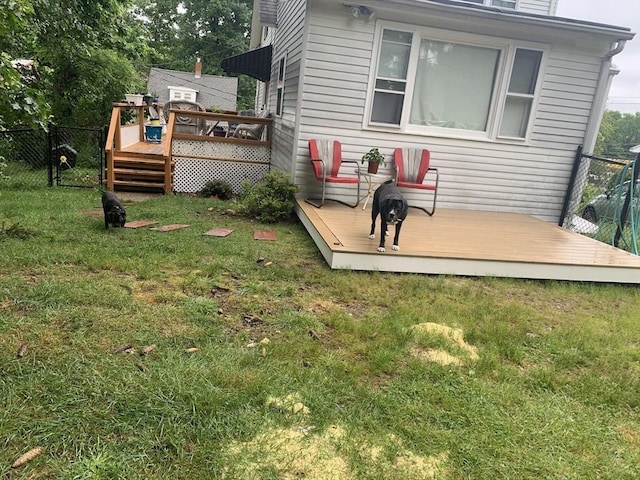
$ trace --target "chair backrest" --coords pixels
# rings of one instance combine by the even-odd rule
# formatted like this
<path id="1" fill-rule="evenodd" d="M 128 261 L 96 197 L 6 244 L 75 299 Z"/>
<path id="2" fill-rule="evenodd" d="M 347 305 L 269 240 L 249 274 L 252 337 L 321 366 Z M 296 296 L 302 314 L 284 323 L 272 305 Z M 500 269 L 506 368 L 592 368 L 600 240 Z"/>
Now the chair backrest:
<path id="1" fill-rule="evenodd" d="M 266 125 L 263 123 L 256 124 L 246 123 L 241 123 L 234 126 L 232 123 L 233 131 L 232 136 L 238 138 L 248 138 L 257 140 L 261 140 Z M 251 114 L 247 113 L 239 112 L 239 115 L 254 116 L 257 118 L 269 118 L 270 114 L 268 111 L 264 110 L 255 115 L 255 110 L 245 111 L 248 112 L 252 112 Z"/>
<path id="2" fill-rule="evenodd" d="M 331 176 L 337 176 L 342 161 L 341 144 L 338 140 L 319 139 L 309 139 L 309 150 L 315 175 L 318 180 L 323 180 L 322 164 L 320 163 L 312 160 L 324 160 L 328 170 L 327 174 Z"/>
<path id="3" fill-rule="evenodd" d="M 396 148 L 394 151 L 394 164 L 397 176 L 397 181 L 415 183 L 421 184 L 429 168 L 430 162 L 430 152 L 428 149 L 412 148 Z"/>
<path id="4" fill-rule="evenodd" d="M 206 119 L 187 116 L 176 115 L 175 121 L 174 132 L 179 133 L 198 133 L 206 128 Z M 165 121 L 168 121 L 169 113 L 169 109 L 176 109 L 192 111 L 206 111 L 205 107 L 199 103 L 185 100 L 174 100 L 164 103 L 163 112 L 165 117 Z"/>

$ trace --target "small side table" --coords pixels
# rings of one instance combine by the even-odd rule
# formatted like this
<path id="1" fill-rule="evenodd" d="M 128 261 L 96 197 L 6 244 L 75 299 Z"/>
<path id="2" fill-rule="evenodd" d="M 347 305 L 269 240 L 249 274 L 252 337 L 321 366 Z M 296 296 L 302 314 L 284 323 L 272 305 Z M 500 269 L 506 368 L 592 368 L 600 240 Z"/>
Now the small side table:
<path id="1" fill-rule="evenodd" d="M 365 210 L 368 202 L 377 188 L 382 184 L 390 180 L 393 180 L 393 176 L 386 174 L 374 174 L 366 172 L 362 173 L 359 175 L 366 180 L 368 189 L 367 190 L 367 194 L 365 198 L 364 204 L 362 209 Z"/>

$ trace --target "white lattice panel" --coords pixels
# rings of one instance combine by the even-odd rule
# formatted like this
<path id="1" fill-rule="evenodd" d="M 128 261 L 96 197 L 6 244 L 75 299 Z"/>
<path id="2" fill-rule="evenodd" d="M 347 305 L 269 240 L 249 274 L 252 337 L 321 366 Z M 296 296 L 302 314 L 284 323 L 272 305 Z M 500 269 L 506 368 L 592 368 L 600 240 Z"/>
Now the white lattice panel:
<path id="1" fill-rule="evenodd" d="M 262 145 L 252 145 L 249 143 L 236 144 L 229 142 L 215 142 L 192 140 L 173 140 L 172 145 L 172 153 L 174 157 L 185 156 L 191 157 L 214 158 L 224 160 L 234 160 L 242 162 L 270 163 L 271 151 L 270 146 Z"/>
<path id="2" fill-rule="evenodd" d="M 223 161 L 212 159 L 196 159 L 176 156 L 174 151 L 175 172 L 174 179 L 174 191 L 182 193 L 196 193 L 201 190 L 208 181 L 215 180 L 223 180 L 230 183 L 235 194 L 240 194 L 242 182 L 246 180 L 256 183 L 269 172 L 269 163 L 261 164 L 241 162 Z"/>

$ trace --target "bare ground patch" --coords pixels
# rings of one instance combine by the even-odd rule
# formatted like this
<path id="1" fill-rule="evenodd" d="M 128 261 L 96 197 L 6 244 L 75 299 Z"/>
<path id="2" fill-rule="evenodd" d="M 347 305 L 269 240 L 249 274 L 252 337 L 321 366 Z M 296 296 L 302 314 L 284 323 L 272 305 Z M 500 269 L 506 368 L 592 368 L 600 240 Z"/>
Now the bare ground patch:
<path id="1" fill-rule="evenodd" d="M 370 474 L 406 480 L 426 480 L 448 478 L 447 467 L 448 456 L 445 452 L 430 456 L 421 456 L 405 448 L 400 440 L 390 434 L 385 440 L 386 446 L 363 444 L 361 440 L 347 433 L 346 429 L 339 425 L 332 425 L 318 433 L 313 426 L 305 426 L 286 428 L 276 426 L 266 429 L 247 442 L 233 442 L 226 453 L 235 458 L 238 466 L 233 474 L 247 480 L 261 478 L 265 469 L 277 470 L 278 478 L 287 479 L 308 478 L 318 480 L 350 480 L 362 477 L 362 465 L 371 470 Z M 282 398 L 269 397 L 266 404 L 284 413 L 307 413 L 300 409 L 296 412 L 293 406 L 304 406 L 300 401 L 300 394 L 294 393 Z M 351 452 L 356 452 L 358 467 L 352 464 Z M 306 418 L 303 414 L 300 418 Z"/>

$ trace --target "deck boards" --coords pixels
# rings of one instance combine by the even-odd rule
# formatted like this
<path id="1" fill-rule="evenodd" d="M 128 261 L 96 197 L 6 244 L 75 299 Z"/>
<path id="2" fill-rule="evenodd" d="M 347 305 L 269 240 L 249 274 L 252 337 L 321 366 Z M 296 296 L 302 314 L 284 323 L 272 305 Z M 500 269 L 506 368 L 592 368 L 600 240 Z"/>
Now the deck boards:
<path id="1" fill-rule="evenodd" d="M 386 253 L 377 252 L 379 229 L 379 219 L 376 226 L 376 240 L 368 239 L 371 217 L 371 207 L 354 209 L 329 201 L 320 210 L 298 199 L 298 214 L 331 267 L 386 271 L 498 276 L 615 282 L 640 284 L 640 257 L 527 215 L 441 209 L 432 217 L 417 209 L 411 209 L 403 227 L 400 240 L 400 251 L 392 251 L 393 226 L 388 237 Z"/>
<path id="2" fill-rule="evenodd" d="M 163 155 L 163 143 L 141 142 L 137 142 L 122 148 L 122 152 L 128 152 L 144 154 L 157 155 Z"/>

